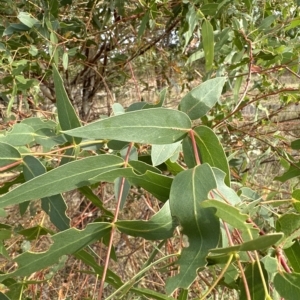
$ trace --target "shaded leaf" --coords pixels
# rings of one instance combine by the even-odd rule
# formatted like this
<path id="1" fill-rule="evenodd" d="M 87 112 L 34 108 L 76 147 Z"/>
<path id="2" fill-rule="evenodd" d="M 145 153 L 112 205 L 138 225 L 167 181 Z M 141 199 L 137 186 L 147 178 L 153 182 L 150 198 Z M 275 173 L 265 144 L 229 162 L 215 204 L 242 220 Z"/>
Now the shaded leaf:
<path id="1" fill-rule="evenodd" d="M 126 113 L 121 115 L 111 117 L 89 124 L 84 127 L 74 129 L 64 132 L 68 135 L 87 138 L 104 139 L 113 139 L 122 141 L 155 144 L 171 144 L 184 138 L 191 127 L 191 122 L 187 115 L 179 111 L 170 109 L 159 108 L 140 110 Z"/>
<path id="2" fill-rule="evenodd" d="M 219 248 L 211 249 L 210 252 L 215 254 L 224 253 L 232 253 L 240 251 L 247 251 L 262 250 L 274 245 L 283 237 L 283 233 L 271 233 L 273 234 L 264 235 L 252 240 L 242 243 L 244 244 L 236 245 L 224 248 Z"/>
<path id="3" fill-rule="evenodd" d="M 5 136 L 0 136 L 0 142 L 8 143 L 9 144 L 13 146 L 22 146 L 31 143 L 34 139 L 34 129 L 30 126 L 23 123 L 18 123 L 13 126 L 13 127 L 11 131 L 7 132 Z"/>
<path id="4" fill-rule="evenodd" d="M 289 274 L 287 273 L 277 273 L 274 279 L 274 285 L 276 289 L 280 295 L 282 297 L 286 300 L 291 300 L 300 299 L 300 274 L 294 273 Z"/>
<path id="5" fill-rule="evenodd" d="M 291 247 L 294 242 L 293 240 L 299 237 L 300 235 L 300 215 L 294 213 L 290 214 L 286 213 L 288 214 L 285 214 L 277 220 L 276 225 L 276 231 L 279 232 L 283 232 L 284 234 L 284 238 L 281 242 L 282 249 L 283 248 L 287 248 Z"/>
<path id="6" fill-rule="evenodd" d="M 245 275 L 248 285 L 250 296 L 252 300 L 258 300 L 265 299 L 265 296 L 266 297 L 264 288 L 263 283 L 260 272 L 257 262 L 253 262 L 255 263 L 250 263 L 247 267 L 245 271 Z M 240 295 L 240 299 L 247 299 L 247 294 L 242 279 L 240 282 L 240 288 L 241 292 Z M 263 268 L 263 264 L 261 264 L 262 269 L 265 283 L 266 282 L 268 282 L 268 278 L 266 270 Z"/>
<path id="7" fill-rule="evenodd" d="M 226 175 L 225 179 L 225 183 L 230 187 L 230 174 L 228 162 L 223 148 L 218 138 L 214 132 L 209 128 L 205 126 L 199 126 L 194 129 L 196 143 L 199 150 L 200 157 L 201 163 L 208 163 L 212 167 L 216 167 L 223 171 Z"/>
<path id="8" fill-rule="evenodd" d="M 292 165 L 291 165 L 287 172 L 286 171 L 283 175 L 275 177 L 274 180 L 277 180 L 281 182 L 284 182 L 295 177 L 296 177 L 300 176 L 300 163 L 296 163 Z"/>
<path id="9" fill-rule="evenodd" d="M 224 77 L 216 77 L 218 78 L 211 79 L 204 82 L 192 90 L 182 98 L 179 106 L 180 110 L 184 112 L 193 120 L 198 119 L 206 115 L 211 108 L 216 104 L 219 99 L 221 95 L 222 91 L 226 78 Z"/>
<path id="10" fill-rule="evenodd" d="M 68 130 L 79 127 L 81 126 L 80 122 L 71 103 L 69 99 L 66 91 L 63 84 L 63 81 L 54 63 L 52 67 L 53 69 L 53 79 L 55 88 L 57 109 L 59 122 L 62 130 Z M 71 143 L 76 143 L 76 144 L 80 143 L 81 139 L 76 139 L 66 136 L 67 140 Z"/>
<path id="11" fill-rule="evenodd" d="M 6 166 L 13 163 L 18 161 L 21 160 L 21 155 L 17 149 L 10 145 L 6 143 L 0 142 L 0 154 L 1 152 L 0 159 L 0 167 Z"/>
<path id="12" fill-rule="evenodd" d="M 90 157 L 65 164 L 59 167 L 37 177 L 17 187 L 6 194 L 0 197 L 0 208 L 6 207 L 8 205 L 18 204 L 29 200 L 52 196 L 63 192 L 68 191 L 91 184 L 88 179 L 111 170 L 121 168 L 124 162 L 120 157 L 109 155 L 102 155 L 98 156 Z"/>
<path id="13" fill-rule="evenodd" d="M 64 230 L 70 228 L 70 219 L 66 215 L 67 206 L 64 199 L 61 194 L 57 194 L 49 197 L 45 197 L 41 199 L 41 206 L 44 211 L 48 214 L 52 223 L 60 230 Z M 24 166 L 24 176 L 27 181 L 45 173 L 46 173 L 46 169 L 39 160 L 32 156 L 25 156 L 23 160 Z M 27 202 L 22 202 L 25 203 Z"/>
<path id="14" fill-rule="evenodd" d="M 215 177 L 212 170 L 208 164 L 203 164 L 192 169 L 183 171 L 174 178 L 171 188 L 170 197 L 170 203 L 171 213 L 173 217 L 177 218 L 182 228 L 182 232 L 188 239 L 188 247 L 183 249 L 180 257 L 177 262 L 180 267 L 180 273 L 177 275 L 168 279 L 166 286 L 167 293 L 170 294 L 177 288 L 188 288 L 196 278 L 198 268 L 203 267 L 207 264 L 206 257 L 210 249 L 216 247 L 219 241 L 220 235 L 220 226 L 219 221 L 214 214 L 213 209 L 209 208 L 202 208 L 200 203 L 207 199 L 210 191 L 216 187 Z"/>
<path id="15" fill-rule="evenodd" d="M 135 220 L 133 221 L 117 221 L 115 224 L 120 231 L 129 235 L 137 237 L 142 237 L 148 240 L 161 240 L 169 238 L 173 236 L 174 229 L 178 225 L 172 217 L 170 210 L 169 202 L 166 202 L 164 205 L 150 220 L 146 221 Z"/>
<path id="16" fill-rule="evenodd" d="M 2 281 L 13 276 L 27 276 L 56 263 L 61 256 L 74 253 L 104 236 L 109 233 L 111 226 L 109 223 L 94 223 L 92 224 L 88 224 L 84 230 L 78 230 L 73 228 L 66 230 L 54 235 L 51 237 L 53 242 L 48 251 L 39 253 L 29 252 L 25 252 L 14 259 L 14 262 L 19 266 L 16 270 L 10 273 L 4 274 L 0 274 L 0 281 Z"/>
<path id="17" fill-rule="evenodd" d="M 292 246 L 288 248 L 284 249 L 284 253 L 285 253 L 291 266 L 296 273 L 300 273 L 300 244 L 298 240 L 296 240 Z"/>

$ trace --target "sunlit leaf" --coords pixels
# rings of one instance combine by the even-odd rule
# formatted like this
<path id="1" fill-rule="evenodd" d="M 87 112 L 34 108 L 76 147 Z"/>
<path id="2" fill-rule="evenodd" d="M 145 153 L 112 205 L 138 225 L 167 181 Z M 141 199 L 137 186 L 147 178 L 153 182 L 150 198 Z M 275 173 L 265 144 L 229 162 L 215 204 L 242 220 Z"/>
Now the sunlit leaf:
<path id="1" fill-rule="evenodd" d="M 176 110 L 161 108 L 155 108 L 149 109 L 135 111 L 97 121 L 80 128 L 78 128 L 64 132 L 65 134 L 79 137 L 101 139 L 112 139 L 131 142 L 155 144 L 170 144 L 183 139 L 191 128 L 191 122 L 186 114 Z"/>
<path id="2" fill-rule="evenodd" d="M 220 98 L 222 91 L 226 78 L 224 77 L 218 77 L 206 81 L 202 83 L 187 94 L 183 97 L 181 101 L 179 106 L 181 111 L 185 112 L 189 117 L 193 120 L 200 118 L 206 115 L 209 110 L 215 105 Z"/>
<path id="3" fill-rule="evenodd" d="M 205 19 L 202 24 L 201 32 L 202 36 L 202 42 L 204 51 L 205 59 L 205 66 L 206 72 L 207 72 L 211 70 L 213 66 L 214 56 L 214 35 L 213 28 L 209 20 Z"/>
<path id="4" fill-rule="evenodd" d="M 151 156 L 153 166 L 157 166 L 161 164 L 167 160 L 172 156 L 179 146 L 180 146 L 181 142 L 178 142 L 176 143 L 164 145 L 152 145 Z"/>

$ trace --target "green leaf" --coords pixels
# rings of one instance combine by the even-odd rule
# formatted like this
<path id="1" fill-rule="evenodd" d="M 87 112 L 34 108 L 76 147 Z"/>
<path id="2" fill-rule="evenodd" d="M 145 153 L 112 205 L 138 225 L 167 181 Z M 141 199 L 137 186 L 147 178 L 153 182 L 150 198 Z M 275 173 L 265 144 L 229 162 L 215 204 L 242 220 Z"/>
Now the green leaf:
<path id="1" fill-rule="evenodd" d="M 101 155 L 86 158 L 65 164 L 59 167 L 37 177 L 17 187 L 6 194 L 0 197 L 0 208 L 4 208 L 8 205 L 18 204 L 29 200 L 52 196 L 63 192 L 68 191 L 91 184 L 88 179 L 115 169 L 121 168 L 124 162 L 122 158 L 111 155 Z"/>
<path id="2" fill-rule="evenodd" d="M 151 12 L 147 11 L 142 19 L 141 24 L 138 31 L 138 39 L 140 39 L 144 33 L 146 29 L 148 22 L 149 24 L 150 17 L 150 13 Z"/>
<path id="3" fill-rule="evenodd" d="M 284 234 L 284 238 L 281 242 L 281 245 L 283 249 L 291 247 L 294 242 L 293 240 L 299 237 L 300 233 L 300 216 L 299 214 L 291 213 L 293 214 L 286 213 L 288 214 L 285 214 L 277 220 L 276 225 L 276 231 L 279 232 L 283 232 Z"/>
<path id="4" fill-rule="evenodd" d="M 181 144 L 181 141 L 176 143 L 164 145 L 152 145 L 151 153 L 151 157 L 153 165 L 153 166 L 157 166 L 161 164 L 170 158 Z"/>
<path id="5" fill-rule="evenodd" d="M 250 296 L 252 300 L 257 300 L 266 299 L 266 297 L 262 279 L 260 271 L 257 262 L 253 262 L 255 263 L 250 263 L 247 267 L 245 271 L 245 275 L 248 285 Z M 243 281 L 244 280 L 240 280 L 240 288 L 241 292 L 240 295 L 240 299 L 247 299 L 247 295 Z M 261 264 L 262 269 L 264 278 L 264 280 L 267 284 L 268 278 L 266 270 L 263 268 L 263 264 Z"/>
<path id="6" fill-rule="evenodd" d="M 39 144 L 44 147 L 44 149 L 43 147 L 44 152 L 51 149 L 55 146 L 64 144 L 67 141 L 64 135 L 55 133 L 55 130 L 48 128 L 44 128 L 37 130 L 35 133 L 35 140 L 37 144 Z"/>
<path id="7" fill-rule="evenodd" d="M 197 12 L 192 4 L 188 6 L 188 11 L 186 15 L 186 23 L 185 27 L 187 27 L 187 29 L 184 33 L 183 35 L 185 42 L 183 49 L 183 51 L 185 50 L 191 39 L 193 35 L 195 29 L 198 24 L 198 19 Z"/>
<path id="8" fill-rule="evenodd" d="M 21 160 L 21 155 L 17 149 L 10 145 L 2 142 L 0 142 L 0 154 L 1 152 L 0 159 L 0 167 L 6 166 L 10 164 L 14 163 Z"/>
<path id="9" fill-rule="evenodd" d="M 287 172 L 286 171 L 283 175 L 275 177 L 274 180 L 277 180 L 281 182 L 285 182 L 290 179 L 300 176 L 300 162 L 292 165 L 290 165 L 290 167 Z"/>
<path id="10" fill-rule="evenodd" d="M 13 126 L 13 127 L 11 131 L 7 132 L 6 136 L 0 136 L 0 142 L 8 143 L 9 144 L 13 146 L 22 146 L 31 143 L 34 139 L 34 129 L 30 126 L 23 123 L 18 123 Z"/>
<path id="11" fill-rule="evenodd" d="M 59 258 L 64 255 L 72 254 L 92 243 L 109 233 L 112 224 L 106 223 L 93 223 L 88 225 L 84 230 L 78 230 L 73 228 L 66 230 L 54 235 L 51 237 L 53 242 L 48 251 L 39 253 L 27 252 L 24 253 L 15 258 L 14 261 L 18 266 L 16 270 L 10 273 L 0 275 L 0 282 L 10 277 L 23 276 L 27 276 L 32 274 L 37 271 L 41 270 L 58 262 Z"/>
<path id="12" fill-rule="evenodd" d="M 300 148 L 300 139 L 298 139 L 291 142 L 291 148 L 295 150 L 299 150 Z M 300 23 L 300 20 L 299 21 Z"/>
<path id="13" fill-rule="evenodd" d="M 210 164 L 210 166 L 218 168 L 223 171 L 226 175 L 225 179 L 225 183 L 230 187 L 230 174 L 228 162 L 223 148 L 218 138 L 214 132 L 209 128 L 205 126 L 199 126 L 194 129 L 196 143 L 199 150 L 200 158 L 201 162 Z"/>
<path id="14" fill-rule="evenodd" d="M 17 17 L 21 22 L 30 28 L 32 28 L 35 24 L 39 22 L 38 20 L 32 17 L 29 13 L 25 12 L 20 12 Z"/>
<path id="15" fill-rule="evenodd" d="M 202 36 L 202 41 L 205 57 L 205 66 L 206 72 L 208 72 L 212 69 L 213 65 L 214 55 L 214 35 L 213 28 L 210 22 L 206 19 L 205 19 L 202 24 L 201 32 Z"/>
<path id="16" fill-rule="evenodd" d="M 273 23 L 277 18 L 277 16 L 275 15 L 271 15 L 267 17 L 263 20 L 258 28 L 259 31 L 265 31 L 270 29 L 272 24 L 273 24 Z"/>
<path id="17" fill-rule="evenodd" d="M 258 229 L 254 228 L 253 225 L 246 222 L 249 218 L 249 216 L 245 214 L 243 214 L 236 208 L 231 205 L 228 204 L 217 200 L 206 200 L 201 203 L 202 208 L 203 207 L 211 207 L 216 208 L 216 216 L 232 226 L 232 227 L 237 228 L 237 229 L 242 231 L 246 236 L 247 234 L 247 240 L 251 240 L 252 239 L 258 235 Z"/>
<path id="18" fill-rule="evenodd" d="M 169 204 L 167 201 L 162 208 L 148 221 L 142 221 L 138 220 L 130 221 L 117 221 L 115 224 L 120 231 L 126 234 L 137 237 L 142 237 L 147 240 L 163 240 L 172 237 L 174 230 L 178 224 L 174 220 L 171 215 Z"/>
<path id="19" fill-rule="evenodd" d="M 89 124 L 84 127 L 74 129 L 64 132 L 68 135 L 87 138 L 104 139 L 113 139 L 122 141 L 155 144 L 170 144 L 183 139 L 191 128 L 191 122 L 186 114 L 176 110 L 161 108 L 152 108 L 130 112 L 120 115 L 111 117 Z"/>
<path id="20" fill-rule="evenodd" d="M 177 218 L 182 228 L 182 233 L 188 238 L 188 247 L 184 248 L 178 261 L 177 262 L 180 267 L 180 273 L 177 275 L 168 279 L 166 285 L 167 294 L 171 294 L 176 288 L 183 288 L 188 289 L 197 276 L 197 271 L 200 267 L 204 267 L 207 263 L 206 258 L 210 249 L 216 247 L 219 242 L 220 234 L 220 225 L 219 220 L 215 217 L 213 208 L 202 208 L 200 203 L 207 199 L 209 192 L 216 187 L 215 177 L 211 168 L 207 163 L 192 169 L 183 171 L 174 178 L 171 188 L 170 197 L 170 203 L 171 213 L 173 217 Z"/>
<path id="21" fill-rule="evenodd" d="M 42 119 L 37 117 L 31 117 L 21 121 L 22 124 L 25 124 L 33 128 L 35 132 L 41 129 L 47 128 L 48 129 L 56 129 L 57 125 L 57 123 L 51 120 Z"/>
<path id="22" fill-rule="evenodd" d="M 282 240 L 283 234 L 281 233 L 271 233 L 273 234 L 264 235 L 252 240 L 245 242 L 242 244 L 228 247 L 211 249 L 210 252 L 215 254 L 226 253 L 233 253 L 241 251 L 246 251 L 263 250 L 269 247 L 275 245 L 281 238 Z"/>
<path id="23" fill-rule="evenodd" d="M 293 205 L 296 211 L 300 212 L 300 189 L 295 189 L 294 191 L 293 189 L 292 195 Z"/>
<path id="24" fill-rule="evenodd" d="M 61 194 L 57 194 L 49 197 L 41 198 L 41 204 L 42 208 L 49 216 L 52 223 L 60 230 L 64 230 L 70 228 L 70 219 L 66 216 L 66 212 L 67 208 L 65 201 Z M 26 181 L 34 178 L 45 173 L 46 173 L 46 169 L 39 160 L 32 156 L 25 156 L 23 160 L 24 166 L 24 174 Z"/>
<path id="25" fill-rule="evenodd" d="M 69 57 L 67 52 L 64 52 L 62 60 L 63 60 L 63 67 L 65 71 L 68 69 Z"/>
<path id="26" fill-rule="evenodd" d="M 182 98 L 179 106 L 180 110 L 184 112 L 193 120 L 198 119 L 206 115 L 209 111 L 216 103 L 220 98 L 224 84 L 227 78 L 223 77 L 216 77 L 218 78 L 211 79 L 206 81 L 195 88 Z"/>
<path id="27" fill-rule="evenodd" d="M 225 153 L 221 144 L 218 138 L 214 132 L 209 128 L 205 126 L 199 126 L 194 129 L 194 135 L 196 142 L 199 156 L 201 163 L 208 163 L 210 166 L 218 168 L 223 171 L 226 175 L 225 179 L 225 183 L 230 187 L 230 174 L 228 162 Z M 183 141 L 182 147 L 184 155 L 185 162 L 189 168 L 196 166 L 196 161 L 193 148 L 192 142 L 189 135 Z"/>
<path id="28" fill-rule="evenodd" d="M 291 300 L 300 299 L 300 274 L 294 273 L 277 273 L 274 279 L 274 285 L 276 290 L 277 290 L 281 297 L 282 297 L 286 300 Z"/>
<path id="29" fill-rule="evenodd" d="M 232 205 L 236 205 L 242 202 L 240 198 L 232 188 L 228 187 L 229 186 L 225 184 L 225 178 L 226 174 L 224 172 L 217 168 L 213 167 L 213 170 L 217 184 L 217 189 L 213 191 L 214 199 L 225 200 Z"/>
<path id="30" fill-rule="evenodd" d="M 56 102 L 59 122 L 62 130 L 68 130 L 79 127 L 81 126 L 80 122 L 71 103 L 69 99 L 66 91 L 63 84 L 63 81 L 55 65 L 53 63 L 53 79 L 55 88 L 56 96 L 57 101 Z M 66 136 L 66 139 L 71 143 L 79 144 L 82 139 L 76 139 Z"/>
<path id="31" fill-rule="evenodd" d="M 11 35 L 17 32 L 17 33 L 25 31 L 29 31 L 30 29 L 31 28 L 23 24 L 15 23 L 13 23 L 11 24 L 4 30 L 3 35 L 4 36 Z"/>
<path id="32" fill-rule="evenodd" d="M 124 177 L 128 180 L 130 184 L 139 187 L 141 187 L 148 191 L 155 197 L 159 200 L 163 202 L 168 201 L 169 197 L 170 190 L 173 179 L 167 176 L 163 175 L 159 173 L 148 170 L 143 170 L 140 173 L 137 168 L 141 166 L 143 163 L 139 161 L 131 161 L 127 168 L 113 170 L 105 173 L 101 174 L 89 179 L 90 183 L 95 183 L 101 181 L 114 182 L 115 179 L 119 177 Z"/>
<path id="33" fill-rule="evenodd" d="M 294 243 L 291 247 L 284 249 L 284 253 L 285 253 L 291 266 L 296 273 L 300 273 L 300 242 L 297 240 L 296 239 Z"/>

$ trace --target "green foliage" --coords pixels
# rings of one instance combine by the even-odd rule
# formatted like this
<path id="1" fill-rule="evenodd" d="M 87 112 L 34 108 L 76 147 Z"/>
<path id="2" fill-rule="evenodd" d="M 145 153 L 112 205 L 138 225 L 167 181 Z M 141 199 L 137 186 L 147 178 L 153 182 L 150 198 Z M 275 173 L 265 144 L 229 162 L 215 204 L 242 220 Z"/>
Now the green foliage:
<path id="1" fill-rule="evenodd" d="M 96 286 L 99 299 L 118 299 L 129 296 L 151 299 L 206 299 L 214 289 L 229 298 L 236 294 L 242 299 L 299 298 L 300 262 L 300 198 L 299 189 L 300 163 L 297 157 L 300 147 L 299 139 L 284 135 L 271 119 L 279 116 L 262 101 L 276 96 L 280 102 L 280 109 L 298 102 L 298 88 L 286 86 L 280 78 L 288 73 L 299 81 L 299 3 L 272 1 L 166 1 L 54 1 L 2 1 L 0 31 L 3 38 L 0 43 L 1 97 L 5 110 L 0 135 L 0 213 L 3 218 L 16 203 L 22 217 L 27 212 L 35 216 L 35 201 L 41 199 L 40 209 L 49 217 L 50 225 L 25 225 L 21 228 L 6 223 L 0 224 L 0 252 L 9 265 L 1 270 L 0 280 L 4 288 L 0 299 L 20 299 L 29 285 L 42 283 L 30 278 L 44 272 L 55 273 L 65 264 L 65 256 L 84 262 L 90 269 L 80 271 L 100 279 L 100 286 Z M 179 97 L 178 109 L 169 107 L 167 89 L 160 90 L 158 101 L 146 102 L 140 94 L 141 81 L 136 86 L 138 102 L 132 103 L 126 108 L 119 103 L 107 103 L 114 113 L 85 124 L 98 91 L 118 88 L 136 81 L 136 74 L 145 72 L 157 69 L 171 87 L 174 69 L 182 78 L 182 92 L 199 74 L 203 82 Z M 141 267 L 124 283 L 110 263 L 110 259 L 118 260 L 118 249 L 113 247 L 117 233 L 149 242 L 153 248 L 150 256 L 141 257 Z M 96 219 L 78 229 L 68 211 L 66 200 L 70 191 L 75 191 L 99 211 Z M 147 219 L 121 219 L 129 202 L 140 203 L 141 199 L 156 203 L 153 215 Z M 260 178 L 258 172 L 270 157 L 285 170 L 274 178 L 267 172 Z M 162 288 L 150 289 L 139 282 L 155 271 L 166 285 Z M 108 205 L 99 195 L 98 189 L 111 185 L 116 202 Z M 47 249 L 40 252 L 34 250 L 33 242 L 47 236 L 51 241 Z M 247 124 L 242 111 L 249 105 L 255 105 L 254 120 Z M 94 244 L 106 245 L 104 265 L 93 249 Z M 16 237 L 24 240 L 20 251 L 11 250 L 10 240 Z M 55 103 L 56 112 L 49 115 L 39 108 L 47 102 Z M 22 104 L 27 112 L 39 111 L 39 116 L 21 113 Z M 200 280 L 209 273 L 210 283 Z M 12 177 L 2 180 L 7 171 Z"/>

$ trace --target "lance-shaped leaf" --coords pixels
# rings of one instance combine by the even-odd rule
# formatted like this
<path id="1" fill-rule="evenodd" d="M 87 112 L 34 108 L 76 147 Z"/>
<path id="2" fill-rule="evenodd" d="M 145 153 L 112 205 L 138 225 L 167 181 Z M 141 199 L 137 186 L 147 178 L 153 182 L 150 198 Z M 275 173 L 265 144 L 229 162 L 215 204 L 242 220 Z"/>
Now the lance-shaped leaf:
<path id="1" fill-rule="evenodd" d="M 202 208 L 203 207 L 212 207 L 216 209 L 216 213 L 215 211 L 216 216 L 223 220 L 230 225 L 235 228 L 242 231 L 243 233 L 243 237 L 246 237 L 246 240 L 251 240 L 256 237 L 258 236 L 259 230 L 253 227 L 253 225 L 246 222 L 249 218 L 249 216 L 245 214 L 243 214 L 236 208 L 231 205 L 227 204 L 227 203 L 216 200 L 206 200 L 201 203 Z"/>
<path id="2" fill-rule="evenodd" d="M 277 273 L 274 279 L 274 284 L 275 288 L 282 298 L 286 300 L 291 300 L 300 299 L 300 274 L 296 273 Z"/>
<path id="3" fill-rule="evenodd" d="M 45 197 L 41 199 L 41 204 L 42 208 L 49 216 L 52 223 L 60 230 L 67 230 L 70 226 L 70 220 L 66 214 L 67 206 L 63 197 L 60 193 L 49 197 Z M 33 179 L 35 177 L 46 173 L 46 169 L 39 160 L 32 156 L 25 156 L 23 160 L 24 168 L 24 175 L 26 180 Z"/>
<path id="4" fill-rule="evenodd" d="M 229 247 L 211 249 L 210 252 L 215 254 L 226 253 L 230 253 L 242 251 L 248 251 L 261 250 L 265 249 L 274 245 L 281 239 L 282 239 L 283 235 L 282 233 L 273 233 L 267 235 L 259 236 L 258 238 L 245 242 L 242 244 L 237 245 Z"/>
<path id="5" fill-rule="evenodd" d="M 285 248 L 289 248 L 294 242 L 293 240 L 299 237 L 300 233 L 300 214 L 296 214 L 292 213 L 294 214 L 285 214 L 280 218 L 277 220 L 276 225 L 276 230 L 279 232 L 283 232 L 284 234 L 284 238 L 281 242 L 282 247 Z"/>
<path id="6" fill-rule="evenodd" d="M 62 130 L 68 130 L 79 127 L 81 126 L 80 122 L 72 105 L 69 99 L 66 91 L 64 87 L 63 81 L 54 63 L 52 67 L 53 69 L 53 79 L 55 88 L 57 109 L 59 122 Z M 66 139 L 71 143 L 76 143 L 76 144 L 80 143 L 81 139 L 76 139 L 66 136 Z"/>
<path id="7" fill-rule="evenodd" d="M 6 166 L 13 163 L 18 161 L 21 159 L 21 155 L 17 149 L 10 145 L 6 143 L 0 142 L 0 154 L 1 152 L 0 159 L 0 167 Z"/>
<path id="8" fill-rule="evenodd" d="M 205 19 L 203 22 L 201 30 L 203 48 L 205 56 L 205 66 L 206 72 L 208 72 L 212 69 L 213 65 L 214 55 L 214 35 L 213 28 L 209 20 Z"/>
<path id="9" fill-rule="evenodd" d="M 120 231 L 129 235 L 137 237 L 142 237 L 148 240 L 155 240 L 166 239 L 172 237 L 175 227 L 178 225 L 171 215 L 170 209 L 169 202 L 166 202 L 164 206 L 148 221 L 139 220 L 129 221 L 117 221 L 115 224 Z"/>
<path id="10" fill-rule="evenodd" d="M 247 267 L 245 271 L 245 275 L 248 285 L 248 291 L 250 294 L 250 299 L 266 299 L 265 291 L 264 288 L 263 281 L 267 283 L 268 281 L 268 276 L 266 271 L 262 263 L 261 266 L 263 274 L 263 278 L 262 278 L 259 267 L 256 261 L 255 263 L 250 263 Z M 245 289 L 245 286 L 242 280 L 240 282 L 241 295 L 240 293 L 240 299 L 247 299 L 247 293 Z"/>
<path id="11" fill-rule="evenodd" d="M 218 138 L 214 132 L 209 128 L 205 126 L 199 126 L 194 129 L 194 134 L 200 158 L 201 163 L 208 163 L 212 167 L 218 168 L 223 171 L 226 175 L 225 179 L 225 183 L 230 187 L 230 174 L 228 162 L 223 148 Z M 189 136 L 184 139 L 183 144 L 183 151 L 186 162 L 189 168 L 195 167 L 196 162 L 193 149 L 191 140 Z"/>
<path id="12" fill-rule="evenodd" d="M 151 153 L 151 157 L 153 165 L 153 166 L 157 166 L 161 164 L 170 158 L 178 148 L 179 147 L 181 142 L 177 142 L 177 143 L 161 145 L 152 145 Z"/>
<path id="13" fill-rule="evenodd" d="M 10 273 L 0 275 L 0 281 L 2 281 L 13 276 L 27 276 L 56 263 L 61 256 L 75 253 L 86 246 L 105 236 L 110 231 L 111 225 L 110 223 L 94 223 L 89 225 L 83 230 L 78 230 L 73 228 L 66 230 L 54 235 L 51 237 L 53 242 L 48 251 L 40 253 L 26 252 L 18 256 L 14 261 L 19 266 L 16 270 Z"/>
<path id="14" fill-rule="evenodd" d="M 88 179 L 100 174 L 122 167 L 124 162 L 122 158 L 112 155 L 101 155 L 83 159 L 65 164 L 33 179 L 21 185 L 4 195 L 0 197 L 0 208 L 4 208 L 8 205 L 18 204 L 26 201 L 56 195 L 56 194 L 68 191 L 91 184 Z"/>
<path id="15" fill-rule="evenodd" d="M 170 144 L 183 139 L 191 128 L 191 121 L 185 113 L 175 110 L 163 108 L 152 108 L 130 112 L 120 115 L 111 117 L 89 124 L 84 127 L 78 128 L 71 130 L 65 131 L 66 134 L 79 137 L 101 139 L 113 139 L 122 141 L 155 144 Z"/>
<path id="16" fill-rule="evenodd" d="M 180 273 L 177 275 L 168 279 L 166 287 L 167 293 L 170 294 L 177 288 L 188 288 L 196 278 L 198 268 L 203 267 L 207 264 L 206 257 L 210 249 L 216 247 L 219 241 L 220 235 L 220 225 L 219 221 L 214 214 L 214 209 L 201 207 L 200 203 L 208 198 L 210 191 L 216 187 L 216 183 L 213 171 L 207 163 L 192 169 L 183 171 L 175 177 L 171 187 L 170 198 L 170 205 L 172 216 L 176 217 L 182 228 L 182 232 L 188 239 L 189 246 L 183 249 L 180 257 L 178 261 L 180 268 Z"/>
<path id="17" fill-rule="evenodd" d="M 26 124 L 20 123 L 18 123 L 13 126 L 12 130 L 8 132 L 5 136 L 0 136 L 0 142 L 8 143 L 9 144 L 13 146 L 22 146 L 31 143 L 34 139 L 34 129 L 30 126 Z"/>
<path id="18" fill-rule="evenodd" d="M 195 88 L 182 98 L 179 106 L 181 111 L 185 112 L 192 120 L 198 119 L 206 115 L 209 110 L 214 106 L 219 99 L 221 95 L 224 83 L 225 83 L 226 79 L 225 77 L 216 77 L 218 78 L 211 79 L 206 81 Z"/>

